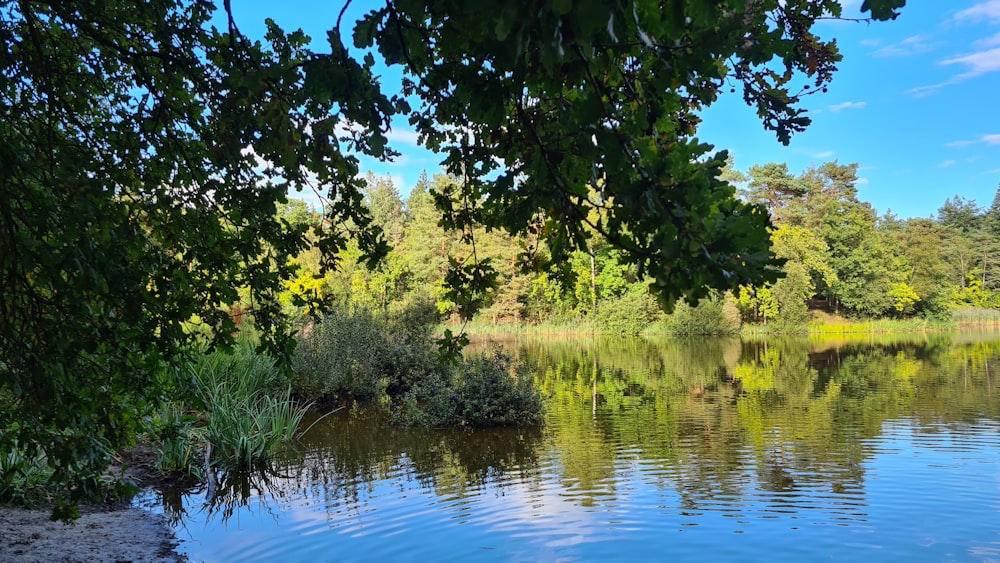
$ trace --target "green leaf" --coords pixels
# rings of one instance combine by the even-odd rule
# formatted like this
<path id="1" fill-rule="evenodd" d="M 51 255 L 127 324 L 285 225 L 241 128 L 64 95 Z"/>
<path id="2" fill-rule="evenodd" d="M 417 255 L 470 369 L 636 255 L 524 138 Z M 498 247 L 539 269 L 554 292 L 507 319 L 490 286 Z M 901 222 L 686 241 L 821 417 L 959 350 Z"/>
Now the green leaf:
<path id="1" fill-rule="evenodd" d="M 573 0 L 552 0 L 552 9 L 555 14 L 560 16 L 568 14 L 572 11 L 573 7 Z"/>
<path id="2" fill-rule="evenodd" d="M 367 48 L 373 45 L 377 32 L 378 27 L 388 10 L 384 9 L 371 11 L 356 24 L 353 34 L 353 38 L 354 46 L 360 49 Z"/>
<path id="3" fill-rule="evenodd" d="M 873 18 L 877 20 L 894 20 L 899 14 L 898 9 L 905 6 L 905 0 L 866 0 L 862 3 L 861 12 L 870 12 Z"/>

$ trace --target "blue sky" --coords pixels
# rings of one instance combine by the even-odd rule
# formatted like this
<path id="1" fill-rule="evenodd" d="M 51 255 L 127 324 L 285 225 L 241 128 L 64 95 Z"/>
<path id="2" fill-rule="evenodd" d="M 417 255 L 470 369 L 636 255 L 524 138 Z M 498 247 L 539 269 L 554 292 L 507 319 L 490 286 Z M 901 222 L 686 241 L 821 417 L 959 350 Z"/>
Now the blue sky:
<path id="1" fill-rule="evenodd" d="M 844 58 L 828 92 L 806 97 L 803 102 L 814 122 L 807 131 L 794 136 L 788 148 L 779 144 L 771 133 L 764 131 L 752 110 L 743 103 L 739 92 L 725 95 L 704 113 L 699 138 L 733 154 L 737 169 L 768 162 L 787 162 L 793 172 L 834 160 L 859 164 L 859 197 L 883 213 L 889 210 L 903 218 L 932 216 L 948 197 L 958 195 L 988 207 L 1000 183 L 1000 24 L 1000 0 L 909 0 L 898 20 L 871 24 L 842 21 L 823 21 L 816 30 L 825 38 L 836 38 Z M 313 37 L 315 49 L 322 51 L 327 29 L 332 27 L 343 4 L 340 0 L 287 0 L 279 3 L 254 0 L 234 0 L 233 7 L 239 27 L 250 36 L 261 36 L 265 16 L 287 29 L 300 28 Z M 364 169 L 392 177 L 404 196 L 424 169 L 431 174 L 439 170 L 439 157 L 417 146 L 415 135 L 401 119 L 390 136 L 392 146 L 404 154 L 392 164 L 363 160 Z M 359 16 L 382 2 L 352 1 L 344 19 L 345 35 Z M 858 16 L 862 0 L 844 0 L 845 17 Z M 386 70 L 381 82 L 390 90 L 398 84 L 399 71 Z"/>

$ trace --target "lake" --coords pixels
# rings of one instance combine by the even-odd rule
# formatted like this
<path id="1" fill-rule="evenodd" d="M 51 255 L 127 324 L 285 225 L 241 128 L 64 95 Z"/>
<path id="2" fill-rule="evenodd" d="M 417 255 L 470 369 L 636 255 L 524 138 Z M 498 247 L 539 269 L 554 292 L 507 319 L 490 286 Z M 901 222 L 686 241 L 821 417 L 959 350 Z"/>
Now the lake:
<path id="1" fill-rule="evenodd" d="M 137 503 L 172 518 L 182 551 L 194 561 L 273 560 L 289 561 L 596 560 L 929 560 L 1000 561 L 1000 335 L 934 334 L 879 338 L 827 339 L 543 340 L 503 342 L 512 353 L 533 362 L 547 406 L 544 427 L 446 431 L 392 428 L 378 410 L 357 408 L 336 413 L 316 423 L 301 440 L 301 451 L 279 462 L 272 473 L 222 481 L 215 502 L 205 503 L 204 490 L 145 493 Z"/>

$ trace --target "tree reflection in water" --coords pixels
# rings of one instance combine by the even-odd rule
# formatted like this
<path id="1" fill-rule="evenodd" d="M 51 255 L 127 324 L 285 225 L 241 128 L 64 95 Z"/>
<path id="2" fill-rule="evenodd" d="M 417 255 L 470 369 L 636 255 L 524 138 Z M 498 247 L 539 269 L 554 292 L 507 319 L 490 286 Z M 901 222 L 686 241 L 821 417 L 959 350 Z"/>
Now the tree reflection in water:
<path id="1" fill-rule="evenodd" d="M 377 408 L 355 407 L 318 423 L 302 438 L 300 452 L 278 461 L 269 471 L 220 477 L 217 493 L 202 509 L 208 516 L 225 521 L 240 510 L 253 509 L 268 514 L 267 498 L 288 498 L 323 507 L 328 513 L 357 514 L 388 485 L 402 498 L 414 490 L 454 503 L 491 493 L 504 496 L 510 488 L 540 496 L 551 494 L 585 509 L 634 502 L 637 487 L 659 491 L 657 499 L 643 499 L 687 517 L 713 511 L 741 516 L 750 511 L 779 514 L 800 510 L 821 510 L 842 519 L 866 520 L 865 464 L 879 452 L 878 439 L 894 421 L 913 421 L 924 433 L 943 426 L 959 431 L 1000 417 L 993 371 L 1000 362 L 1000 341 L 938 335 L 885 338 L 861 337 L 836 340 L 808 338 L 648 340 L 508 341 L 505 347 L 537 364 L 537 382 L 546 398 L 546 423 L 543 427 L 482 430 L 407 429 L 390 426 L 387 415 Z M 163 511 L 176 522 L 186 518 L 180 492 L 162 495 Z"/>

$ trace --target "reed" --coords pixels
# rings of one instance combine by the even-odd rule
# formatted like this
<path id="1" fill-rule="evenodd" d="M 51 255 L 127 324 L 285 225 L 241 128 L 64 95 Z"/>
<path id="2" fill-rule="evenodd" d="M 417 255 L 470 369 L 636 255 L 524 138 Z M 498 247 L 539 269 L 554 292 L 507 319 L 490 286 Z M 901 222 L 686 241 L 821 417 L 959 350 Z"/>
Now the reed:
<path id="1" fill-rule="evenodd" d="M 278 370 L 275 360 L 257 351 L 249 338 L 242 338 L 228 351 L 204 351 L 189 363 L 182 379 L 189 382 L 192 389 L 187 398 L 174 401 L 164 406 L 156 417 L 154 437 L 159 443 L 158 469 L 165 472 L 186 472 L 203 479 L 211 466 L 217 462 L 225 469 L 240 471 L 268 463 L 284 447 L 292 441 L 308 406 L 299 405 L 292 397 L 290 382 Z M 206 460 L 205 451 L 210 452 Z"/>
<path id="2" fill-rule="evenodd" d="M 246 470 L 270 462 L 283 446 L 291 442 L 305 412 L 304 408 L 299 407 L 292 399 L 290 387 L 277 396 L 259 392 L 244 396 L 231 393 L 224 389 L 219 389 L 212 395 L 213 407 L 206 428 L 206 439 L 212 446 L 212 454 L 229 470 Z"/>
<path id="3" fill-rule="evenodd" d="M 876 334 L 938 332 L 954 330 L 957 326 L 955 322 L 947 320 L 918 318 L 904 319 L 888 319 L 848 320 L 836 318 L 829 318 L 820 320 L 815 320 L 806 325 L 792 328 L 769 325 L 744 325 L 740 330 L 740 334 L 745 337 L 752 337 L 785 334 L 833 335 L 854 334 Z"/>
<path id="4" fill-rule="evenodd" d="M 494 324 L 483 320 L 473 320 L 464 326 L 465 333 L 471 337 L 508 336 L 578 336 L 583 335 L 590 336 L 595 334 L 599 331 L 593 322 L 585 318 L 580 318 L 575 322 L 571 323 L 559 322 L 545 322 L 533 324 L 515 323 Z M 441 332 L 446 328 L 450 328 L 455 333 L 464 325 L 449 325 L 441 327 Z"/>
<path id="5" fill-rule="evenodd" d="M 306 410 L 292 399 L 290 385 L 277 369 L 275 360 L 258 352 L 247 339 L 241 339 L 231 352 L 215 352 L 201 356 L 192 367 L 198 397 L 207 414 L 205 438 L 212 447 L 211 452 L 227 469 L 244 470 L 270 461 L 280 448 L 292 440 Z"/>
<path id="6" fill-rule="evenodd" d="M 961 307 L 953 310 L 952 315 L 953 321 L 960 326 L 972 328 L 1000 328 L 1000 310 L 975 307 Z"/>
<path id="7" fill-rule="evenodd" d="M 810 323 L 808 332 L 812 334 L 870 333 L 917 332 L 943 331 L 955 328 L 954 323 L 944 320 L 917 318 L 909 319 L 878 319 L 844 322 L 818 322 Z"/>

